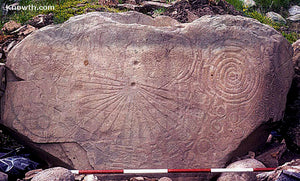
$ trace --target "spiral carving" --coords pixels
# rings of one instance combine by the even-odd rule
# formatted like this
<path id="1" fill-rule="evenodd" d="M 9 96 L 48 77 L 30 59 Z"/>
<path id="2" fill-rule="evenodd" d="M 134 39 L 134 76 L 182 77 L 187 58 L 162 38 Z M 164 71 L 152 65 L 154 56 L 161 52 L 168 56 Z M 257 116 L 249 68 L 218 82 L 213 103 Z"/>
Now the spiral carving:
<path id="1" fill-rule="evenodd" d="M 210 48 L 206 54 L 208 53 L 209 58 L 204 63 L 204 69 L 205 73 L 202 74 L 202 79 L 208 89 L 211 95 L 215 95 L 222 99 L 226 102 L 234 104 L 239 104 L 248 102 L 255 97 L 257 91 L 260 86 L 260 73 L 256 67 L 254 67 L 252 62 L 251 57 L 247 51 L 238 46 L 232 45 L 225 46 L 214 46 Z"/>

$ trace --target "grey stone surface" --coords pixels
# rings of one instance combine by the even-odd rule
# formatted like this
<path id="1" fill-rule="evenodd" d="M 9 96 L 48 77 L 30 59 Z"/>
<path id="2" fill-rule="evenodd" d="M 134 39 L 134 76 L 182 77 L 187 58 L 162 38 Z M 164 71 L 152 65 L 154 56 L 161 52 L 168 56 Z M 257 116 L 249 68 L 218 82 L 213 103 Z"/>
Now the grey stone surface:
<path id="1" fill-rule="evenodd" d="M 294 15 L 287 18 L 288 20 L 297 22 L 300 21 L 300 14 L 296 14 L 298 15 Z"/>
<path id="2" fill-rule="evenodd" d="M 299 14 L 300 14 L 300 6 L 296 5 L 292 6 L 288 11 L 289 11 L 289 15 L 292 16 Z"/>
<path id="3" fill-rule="evenodd" d="M 274 12 L 269 12 L 265 14 L 267 15 L 266 16 L 272 20 L 273 22 L 286 24 L 286 20 L 279 14 Z"/>
<path id="4" fill-rule="evenodd" d="M 253 0 L 240 0 L 243 2 L 244 6 L 248 7 L 252 7 L 256 5 L 255 1 Z"/>
<path id="5" fill-rule="evenodd" d="M 102 13 L 91 13 L 74 17 L 60 25 L 48 26 L 34 32 L 13 48 L 8 56 L 7 65 L 21 81 L 8 81 L 4 98 L 5 106 L 2 124 L 16 131 L 33 142 L 38 147 L 76 168 L 112 169 L 117 168 L 189 168 L 222 167 L 230 159 L 231 153 L 237 149 L 243 140 L 262 124 L 268 121 L 277 121 L 281 119 L 285 108 L 286 96 L 293 76 L 292 55 L 292 47 L 277 31 L 252 19 L 238 16 L 205 16 L 190 23 L 180 24 L 169 21 L 160 21 L 135 12 L 118 14 Z M 264 140 L 264 135 L 255 135 L 254 140 L 257 146 Z"/>
<path id="6" fill-rule="evenodd" d="M 259 173 L 249 172 L 243 172 L 241 173 L 222 173 L 220 177 L 219 177 L 217 181 L 256 181 L 256 175 Z M 265 167 L 262 163 L 257 160 L 253 159 L 245 159 L 243 160 L 237 161 L 227 166 L 226 168 L 265 168 Z"/>
<path id="7" fill-rule="evenodd" d="M 50 168 L 42 171 L 38 173 L 33 177 L 31 181 L 75 181 L 75 178 L 73 174 L 67 169 L 60 167 L 53 167 L 55 168 Z"/>

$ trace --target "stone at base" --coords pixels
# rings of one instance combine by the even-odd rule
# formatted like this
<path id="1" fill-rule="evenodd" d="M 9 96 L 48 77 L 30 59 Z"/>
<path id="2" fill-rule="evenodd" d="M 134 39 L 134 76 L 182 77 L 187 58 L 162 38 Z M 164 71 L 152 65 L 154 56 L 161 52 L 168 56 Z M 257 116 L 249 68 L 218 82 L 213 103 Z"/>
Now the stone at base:
<path id="1" fill-rule="evenodd" d="M 6 173 L 0 172 L 0 180 L 3 181 L 8 181 L 8 175 Z"/>
<path id="2" fill-rule="evenodd" d="M 73 174 L 67 169 L 60 167 L 56 167 L 48 169 L 47 169 L 38 173 L 37 175 L 33 177 L 32 181 L 66 181 L 75 181 L 75 178 Z"/>
<path id="3" fill-rule="evenodd" d="M 98 181 L 98 179 L 95 175 L 89 174 L 90 175 L 86 175 L 83 180 L 84 181 Z"/>
<path id="4" fill-rule="evenodd" d="M 167 177 L 163 177 L 158 180 L 159 181 L 171 181 L 173 180 Z"/>
<path id="5" fill-rule="evenodd" d="M 219 177 L 217 181 L 252 181 L 256 180 L 256 174 L 258 173 L 249 172 L 251 173 L 224 173 Z M 246 160 L 241 160 L 233 163 L 228 166 L 227 168 L 265 168 L 265 166 L 260 162 L 254 159 L 244 159 Z"/>

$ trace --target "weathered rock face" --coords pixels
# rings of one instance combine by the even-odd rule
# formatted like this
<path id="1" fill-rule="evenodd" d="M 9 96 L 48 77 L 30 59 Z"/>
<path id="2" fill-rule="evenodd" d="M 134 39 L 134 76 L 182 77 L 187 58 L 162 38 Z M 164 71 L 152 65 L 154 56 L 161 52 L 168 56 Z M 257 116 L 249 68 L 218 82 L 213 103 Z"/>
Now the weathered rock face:
<path id="1" fill-rule="evenodd" d="M 171 21 L 156 20 L 138 13 L 130 12 L 125 14 L 91 13 L 73 18 L 61 25 L 45 27 L 35 32 L 13 48 L 8 57 L 7 65 L 22 81 L 11 81 L 7 83 L 4 112 L 2 123 L 28 138 L 37 146 L 76 168 L 110 169 L 115 168 L 186 168 L 223 166 L 229 158 L 230 153 L 237 149 L 240 143 L 262 124 L 270 120 L 276 121 L 282 118 L 287 94 L 293 74 L 291 57 L 292 51 L 290 44 L 275 30 L 254 20 L 237 16 L 205 16 L 189 24 L 177 24 Z"/>

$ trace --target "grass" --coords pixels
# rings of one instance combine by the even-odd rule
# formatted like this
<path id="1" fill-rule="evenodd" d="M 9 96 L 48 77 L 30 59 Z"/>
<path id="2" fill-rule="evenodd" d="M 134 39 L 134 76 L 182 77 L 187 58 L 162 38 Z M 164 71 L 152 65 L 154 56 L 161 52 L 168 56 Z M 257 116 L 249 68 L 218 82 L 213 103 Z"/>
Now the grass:
<path id="1" fill-rule="evenodd" d="M 259 9 L 260 7 L 261 12 L 276 11 L 277 11 L 277 12 L 281 10 L 281 8 L 288 8 L 289 4 L 290 4 L 290 0 L 255 0 L 255 1 L 257 5 Z"/>
<path id="2" fill-rule="evenodd" d="M 155 10 L 154 9 L 154 14 L 164 14 L 162 13 L 166 12 L 166 8 L 163 7 Z"/>
<path id="3" fill-rule="evenodd" d="M 244 6 L 242 1 L 238 0 L 226 0 L 228 3 L 234 6 L 236 10 L 241 11 L 244 9 Z"/>
<path id="4" fill-rule="evenodd" d="M 290 43 L 292 43 L 296 41 L 300 38 L 300 34 L 294 32 L 288 33 L 282 30 L 282 29 L 286 29 L 289 27 L 286 25 L 282 24 L 273 22 L 271 19 L 265 16 L 265 12 L 272 11 L 282 12 L 279 14 L 286 14 L 283 12 L 283 8 L 287 9 L 289 5 L 289 3 L 293 2 L 297 3 L 296 2 L 300 0 L 255 0 L 256 4 L 256 7 L 251 7 L 251 8 L 243 6 L 243 3 L 239 0 L 225 0 L 234 6 L 237 10 L 243 11 L 244 15 L 252 18 L 255 19 L 264 24 L 266 24 L 272 27 L 276 30 L 280 32 Z"/>
<path id="5" fill-rule="evenodd" d="M 271 19 L 260 13 L 256 11 L 252 11 L 248 12 L 245 12 L 245 15 L 254 19 L 255 19 L 264 24 L 266 24 L 272 27 L 278 31 L 279 31 L 282 26 L 285 26 L 282 24 L 276 23 L 271 20 Z"/>

